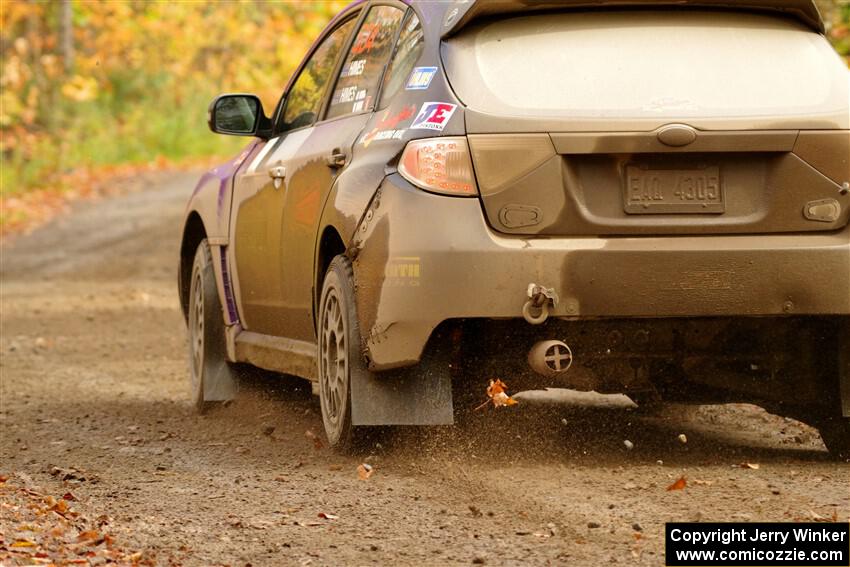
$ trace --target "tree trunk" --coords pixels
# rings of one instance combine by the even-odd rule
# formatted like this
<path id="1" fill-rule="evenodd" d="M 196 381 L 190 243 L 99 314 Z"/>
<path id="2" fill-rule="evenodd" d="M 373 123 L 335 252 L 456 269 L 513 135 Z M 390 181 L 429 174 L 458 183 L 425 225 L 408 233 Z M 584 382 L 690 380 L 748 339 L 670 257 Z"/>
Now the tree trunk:
<path id="1" fill-rule="evenodd" d="M 65 71 L 66 73 L 70 74 L 73 68 L 74 62 L 73 21 L 72 12 L 72 0 L 60 0 L 61 4 L 61 9 L 59 21 L 60 23 L 60 49 Z"/>

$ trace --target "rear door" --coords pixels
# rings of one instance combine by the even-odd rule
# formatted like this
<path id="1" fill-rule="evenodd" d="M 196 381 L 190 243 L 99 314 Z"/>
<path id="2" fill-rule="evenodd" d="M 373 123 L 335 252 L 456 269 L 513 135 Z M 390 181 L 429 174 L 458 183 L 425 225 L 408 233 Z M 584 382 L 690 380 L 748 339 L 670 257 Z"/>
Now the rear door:
<path id="1" fill-rule="evenodd" d="M 296 154 L 287 160 L 288 180 L 281 231 L 281 298 L 286 310 L 286 325 L 276 329 L 276 334 L 304 341 L 314 341 L 313 310 L 314 257 L 322 208 L 339 174 L 350 162 L 354 143 L 372 114 L 383 75 L 399 32 L 404 11 L 393 6 L 377 5 L 371 7 L 359 27 L 330 90 L 330 98 L 322 120 L 313 126 L 309 135 L 300 146 Z M 281 118 L 286 122 L 289 114 L 285 109 Z"/>

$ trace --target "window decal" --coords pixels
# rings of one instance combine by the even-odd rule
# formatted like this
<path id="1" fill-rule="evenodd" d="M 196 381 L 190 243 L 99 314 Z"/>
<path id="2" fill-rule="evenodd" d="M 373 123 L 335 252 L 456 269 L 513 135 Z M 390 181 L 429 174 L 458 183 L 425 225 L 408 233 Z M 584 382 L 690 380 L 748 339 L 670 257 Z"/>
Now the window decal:
<path id="1" fill-rule="evenodd" d="M 437 67 L 415 67 L 411 73 L 405 88 L 407 90 L 425 90 L 429 87 L 431 82 L 437 71 Z"/>
<path id="2" fill-rule="evenodd" d="M 411 125 L 409 129 L 425 129 L 437 131 L 442 131 L 452 116 L 458 105 L 440 102 L 425 102 L 422 106 L 418 114 Z"/>

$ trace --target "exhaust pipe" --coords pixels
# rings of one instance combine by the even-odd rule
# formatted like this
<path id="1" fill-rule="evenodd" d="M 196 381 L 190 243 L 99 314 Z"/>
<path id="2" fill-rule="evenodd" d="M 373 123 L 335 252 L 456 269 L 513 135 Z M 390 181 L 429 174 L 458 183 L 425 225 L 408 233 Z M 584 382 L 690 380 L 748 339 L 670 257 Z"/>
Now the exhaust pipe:
<path id="1" fill-rule="evenodd" d="M 559 377 L 568 371 L 572 363 L 573 357 L 571 349 L 565 342 L 558 340 L 545 340 L 537 343 L 531 348 L 528 354 L 528 362 L 530 367 L 539 374 L 549 378 Z"/>

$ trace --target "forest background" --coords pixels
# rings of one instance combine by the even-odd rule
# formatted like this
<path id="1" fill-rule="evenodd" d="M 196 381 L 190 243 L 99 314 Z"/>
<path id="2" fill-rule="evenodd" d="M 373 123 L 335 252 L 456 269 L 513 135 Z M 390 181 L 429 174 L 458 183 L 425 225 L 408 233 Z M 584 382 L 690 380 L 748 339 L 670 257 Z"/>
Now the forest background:
<path id="1" fill-rule="evenodd" d="M 111 177 L 151 170 L 197 165 L 234 154 L 245 140 L 211 134 L 206 127 L 206 108 L 212 97 L 223 91 L 253 92 L 259 95 L 267 109 L 273 108 L 289 76 L 317 35 L 346 1 L 195 1 L 169 2 L 158 0 L 1 0 L 0 9 L 0 234 L 23 228 L 61 208 L 68 200 L 94 191 Z M 835 48 L 850 63 L 850 3 L 846 0 L 817 0 Z"/>

